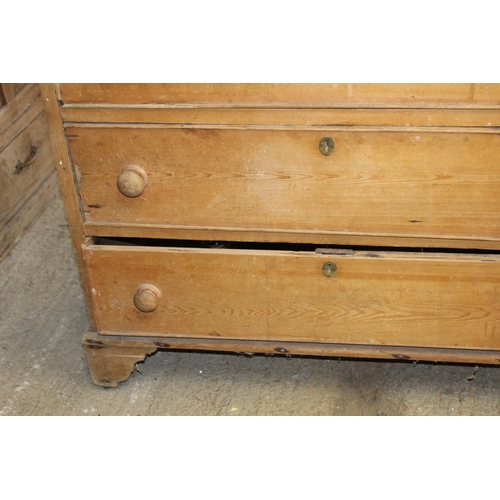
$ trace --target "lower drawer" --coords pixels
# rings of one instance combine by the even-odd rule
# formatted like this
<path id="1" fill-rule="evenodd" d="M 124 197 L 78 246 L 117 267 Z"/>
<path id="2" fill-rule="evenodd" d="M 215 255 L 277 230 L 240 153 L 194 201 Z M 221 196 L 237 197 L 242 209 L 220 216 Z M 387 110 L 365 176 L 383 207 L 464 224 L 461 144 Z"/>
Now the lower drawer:
<path id="1" fill-rule="evenodd" d="M 191 248 L 104 245 L 91 244 L 83 247 L 99 334 L 105 335 L 162 336 L 172 337 L 294 341 L 311 342 L 431 347 L 500 349 L 500 296 L 496 293 L 500 282 L 500 256 L 493 255 L 401 252 L 350 252 L 331 254 L 303 251 Z"/>

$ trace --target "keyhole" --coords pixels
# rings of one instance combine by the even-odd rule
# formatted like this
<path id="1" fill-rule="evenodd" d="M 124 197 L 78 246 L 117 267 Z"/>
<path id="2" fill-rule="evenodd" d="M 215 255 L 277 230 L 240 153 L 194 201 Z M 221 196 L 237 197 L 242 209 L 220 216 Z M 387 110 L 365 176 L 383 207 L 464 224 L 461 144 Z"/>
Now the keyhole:
<path id="1" fill-rule="evenodd" d="M 325 277 L 330 277 L 334 276 L 337 271 L 337 265 L 333 262 L 325 262 L 322 267 L 322 271 Z"/>
<path id="2" fill-rule="evenodd" d="M 320 140 L 319 145 L 319 149 L 321 153 L 325 156 L 329 156 L 333 153 L 334 149 L 334 142 L 332 138 L 328 137 L 324 137 Z"/>

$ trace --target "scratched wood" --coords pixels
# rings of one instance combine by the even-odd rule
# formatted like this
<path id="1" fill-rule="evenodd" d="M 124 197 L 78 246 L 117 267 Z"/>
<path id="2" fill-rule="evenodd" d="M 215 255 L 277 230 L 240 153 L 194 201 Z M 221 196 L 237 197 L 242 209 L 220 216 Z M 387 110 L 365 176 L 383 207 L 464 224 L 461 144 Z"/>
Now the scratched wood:
<path id="1" fill-rule="evenodd" d="M 95 384 L 106 387 L 116 387 L 118 383 L 127 380 L 130 376 L 136 363 L 144 361 L 146 356 L 155 352 L 159 348 L 151 342 L 149 345 L 140 345 L 132 342 L 127 345 L 121 346 L 116 342 L 107 344 L 98 340 L 95 333 L 87 332 L 84 336 L 83 345 L 86 356 L 87 362 L 92 379 Z"/>
<path id="2" fill-rule="evenodd" d="M 351 357 L 369 359 L 379 358 L 388 360 L 429 361 L 468 363 L 500 364 L 499 352 L 494 350 L 482 350 L 447 348 L 424 348 L 401 346 L 396 347 L 392 346 L 296 342 L 274 341 L 257 341 L 226 339 L 205 339 L 170 337 L 153 337 L 113 336 L 103 335 L 90 331 L 86 331 L 83 338 L 83 344 L 91 352 L 101 351 L 105 355 L 112 352 L 117 357 L 126 352 L 126 348 L 139 348 L 150 354 L 156 349 L 185 350 L 228 351 L 250 354 L 259 353 L 281 355 L 307 355 L 320 356 Z"/>
<path id="3" fill-rule="evenodd" d="M 225 340 L 161 337 L 104 336 L 92 331 L 86 331 L 83 338 L 83 344 L 93 382 L 98 385 L 108 387 L 115 387 L 130 377 L 136 363 L 143 361 L 149 355 L 160 349 L 177 350 L 190 350 L 225 351 L 249 354 L 260 353 L 278 355 L 304 355 L 346 357 L 353 358 L 416 361 L 433 361 L 498 365 L 500 362 L 499 351 L 490 350 L 450 349 L 364 345 L 292 342 L 276 341 Z"/>
<path id="4" fill-rule="evenodd" d="M 377 254 L 361 252 L 350 255 L 321 255 L 303 252 L 158 248 L 90 245 L 84 249 L 99 333 L 111 335 L 158 336 L 227 339 L 271 340 L 425 347 L 500 349 L 500 297 L 497 292 L 500 278 L 500 259 L 496 256 L 402 253 L 390 252 Z M 155 286 L 161 293 L 156 310 L 147 313 L 141 312 L 134 306 L 134 294 L 143 283 Z M 335 262 L 338 272 L 330 279 L 323 275 L 322 266 L 327 261 Z"/>
<path id="5" fill-rule="evenodd" d="M 163 103 L 171 105 L 205 105 L 293 107 L 329 107 L 361 105 L 368 106 L 437 107 L 450 106 L 494 107 L 500 105 L 500 84 L 469 84 L 465 83 L 443 84 L 168 84 L 75 84 L 60 84 L 61 98 L 65 103 L 123 104 L 154 104 Z"/>
<path id="6" fill-rule="evenodd" d="M 67 131 L 87 224 L 160 225 L 167 227 L 237 231 L 242 229 L 297 233 L 330 233 L 350 235 L 491 240 L 500 241 L 500 205 L 497 200 L 500 189 L 500 136 L 496 134 L 441 133 L 435 132 L 385 132 L 379 129 L 372 132 L 332 131 L 215 130 L 152 128 L 87 128 L 69 127 Z M 116 178 L 126 165 L 138 165 L 148 173 L 149 181 L 144 193 L 135 199 L 124 196 L 116 188 Z M 323 156 L 318 149 L 319 140 L 330 135 L 336 142 L 332 156 Z"/>

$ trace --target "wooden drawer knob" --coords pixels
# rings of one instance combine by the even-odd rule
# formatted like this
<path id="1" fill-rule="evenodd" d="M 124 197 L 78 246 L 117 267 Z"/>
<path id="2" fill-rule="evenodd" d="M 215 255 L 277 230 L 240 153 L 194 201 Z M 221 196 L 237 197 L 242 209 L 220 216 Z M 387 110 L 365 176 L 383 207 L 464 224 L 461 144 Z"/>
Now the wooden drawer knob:
<path id="1" fill-rule="evenodd" d="M 148 183 L 148 176 L 145 170 L 138 166 L 131 165 L 124 168 L 119 175 L 117 179 L 117 186 L 119 191 L 125 196 L 134 198 L 140 196 L 143 192 Z"/>
<path id="2" fill-rule="evenodd" d="M 138 288 L 136 293 L 134 297 L 134 304 L 139 311 L 146 312 L 150 312 L 154 311 L 157 307 L 159 298 L 161 297 L 161 293 L 159 289 L 153 285 L 147 284 L 143 284 Z"/>

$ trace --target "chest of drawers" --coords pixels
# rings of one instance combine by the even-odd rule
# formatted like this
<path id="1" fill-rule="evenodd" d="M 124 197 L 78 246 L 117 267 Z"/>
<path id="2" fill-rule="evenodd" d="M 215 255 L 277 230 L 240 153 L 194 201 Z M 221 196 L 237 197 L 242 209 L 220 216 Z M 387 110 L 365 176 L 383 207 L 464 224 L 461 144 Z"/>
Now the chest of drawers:
<path id="1" fill-rule="evenodd" d="M 500 84 L 276 85 L 268 84 L 63 84 L 41 86 L 50 126 L 52 141 L 91 326 L 82 339 L 94 383 L 111 387 L 128 378 L 135 364 L 158 349 L 182 349 L 500 364 L 500 202 Z"/>

